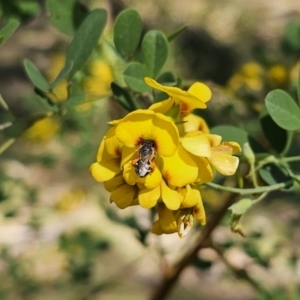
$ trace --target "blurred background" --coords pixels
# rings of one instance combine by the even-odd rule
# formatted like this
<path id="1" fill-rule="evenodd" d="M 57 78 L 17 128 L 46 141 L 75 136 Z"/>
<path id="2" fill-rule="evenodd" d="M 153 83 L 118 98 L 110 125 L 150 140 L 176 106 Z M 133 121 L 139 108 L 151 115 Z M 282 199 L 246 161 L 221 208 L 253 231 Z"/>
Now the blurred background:
<path id="1" fill-rule="evenodd" d="M 110 1 L 91 0 L 80 1 L 82 9 L 104 8 L 108 11 L 109 21 L 99 44 L 87 63 L 76 77 L 77 86 L 87 94 L 84 103 L 71 109 L 61 117 L 42 119 L 30 126 L 14 144 L 0 156 L 0 299 L 76 299 L 148 299 L 159 283 L 165 261 L 176 262 L 196 235 L 197 228 L 182 240 L 177 235 L 155 236 L 150 233 L 151 216 L 148 211 L 135 207 L 119 210 L 109 202 L 109 196 L 101 184 L 94 181 L 88 171 L 90 164 L 95 161 L 99 144 L 107 128 L 106 122 L 120 117 L 126 113 L 111 96 L 110 85 L 112 81 L 121 81 L 122 63 L 109 46 L 114 20 L 120 11 L 129 7 L 138 10 L 144 23 L 145 30 L 153 29 L 162 30 L 167 35 L 184 24 L 189 26 L 170 44 L 171 55 L 164 70 L 174 70 L 187 86 L 196 81 L 207 82 L 214 92 L 206 113 L 201 112 L 211 127 L 218 125 L 234 125 L 244 129 L 268 146 L 257 120 L 263 108 L 265 95 L 271 90 L 281 88 L 296 98 L 296 84 L 300 62 L 300 5 L 295 0 L 260 1 L 232 0 L 222 1 L 218 0 L 160 1 L 114 0 Z M 222 254 L 209 248 L 201 250 L 194 264 L 186 269 L 167 299 L 217 299 L 223 300 L 272 299 L 259 293 L 247 282 L 235 276 L 229 266 L 245 270 L 271 292 L 273 299 L 300 299 L 299 193 L 273 193 L 260 204 L 252 208 L 242 220 L 246 239 L 231 233 L 228 226 L 229 218 L 225 218 L 212 235 Z M 21 119 L 40 113 L 43 109 L 24 70 L 23 61 L 26 57 L 33 62 L 50 82 L 64 66 L 65 52 L 72 38 L 54 27 L 45 0 L 0 0 L 0 25 L 3 26 L 8 16 L 20 19 L 21 25 L 9 40 L 0 48 L 0 93 L 15 116 Z M 203 197 L 209 218 L 218 209 L 222 195 L 214 190 L 203 189 Z M 54 102 L 63 102 L 66 98 L 67 83 L 62 81 L 49 96 Z M 299 155 L 299 136 L 290 154 Z M 0 142 L 4 142 L 6 137 L 1 135 Z"/>

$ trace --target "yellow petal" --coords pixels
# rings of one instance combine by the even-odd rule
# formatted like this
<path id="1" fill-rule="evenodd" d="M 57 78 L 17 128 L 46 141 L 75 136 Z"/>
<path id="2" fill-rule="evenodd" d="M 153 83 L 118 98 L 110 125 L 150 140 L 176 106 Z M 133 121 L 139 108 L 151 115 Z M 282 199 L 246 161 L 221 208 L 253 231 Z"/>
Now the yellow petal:
<path id="1" fill-rule="evenodd" d="M 112 159 L 105 161 L 101 162 L 101 164 L 97 162 L 92 164 L 90 167 L 90 171 L 94 179 L 99 182 L 103 182 L 109 180 L 114 177 L 114 176 L 120 172 L 120 161 L 117 157 L 117 159 Z"/>
<path id="2" fill-rule="evenodd" d="M 167 186 L 163 180 L 161 182 L 161 196 L 163 201 L 168 209 L 172 210 L 176 210 L 179 209 L 180 205 L 180 197 L 177 191 L 171 189 Z"/>
<path id="3" fill-rule="evenodd" d="M 135 185 L 138 178 L 136 174 L 134 166 L 133 167 L 130 161 L 123 166 L 123 177 L 127 184 L 131 185 Z"/>
<path id="4" fill-rule="evenodd" d="M 179 135 L 177 126 L 172 122 L 170 118 L 158 113 L 157 113 L 153 121 L 153 125 L 151 134 L 156 145 L 156 149 L 159 154 L 167 157 L 172 156 L 175 152 L 178 146 L 179 139 Z"/>
<path id="5" fill-rule="evenodd" d="M 218 172 L 225 176 L 229 176 L 234 174 L 235 173 L 239 163 L 239 159 L 237 157 L 226 154 L 219 152 L 213 151 L 212 156 L 208 159 L 209 161 Z"/>
<path id="6" fill-rule="evenodd" d="M 112 193 L 110 199 L 111 201 L 116 203 L 116 204 L 119 208 L 123 209 L 131 205 L 136 197 L 137 197 L 137 188 L 126 184 L 125 184 L 118 186 Z"/>
<path id="7" fill-rule="evenodd" d="M 97 161 L 99 162 L 103 160 L 108 160 L 112 158 L 120 157 L 121 155 L 122 150 L 122 146 L 116 137 L 115 132 L 115 127 L 113 127 L 108 130 L 101 143 L 97 154 Z"/>
<path id="8" fill-rule="evenodd" d="M 160 225 L 164 233 L 170 234 L 171 233 L 177 232 L 178 229 L 177 222 L 172 211 L 167 208 L 162 204 L 161 204 L 159 205 L 158 206 L 158 213 Z"/>
<path id="9" fill-rule="evenodd" d="M 107 191 L 111 192 L 118 186 L 122 184 L 124 184 L 124 182 L 123 175 L 121 174 L 117 176 L 116 176 L 109 180 L 104 182 L 104 186 Z"/>
<path id="10" fill-rule="evenodd" d="M 152 87 L 166 93 L 170 96 L 173 97 L 176 102 L 183 102 L 194 108 L 205 108 L 207 107 L 205 103 L 190 93 L 186 91 L 184 91 L 179 88 L 175 87 L 164 86 L 158 83 L 154 80 L 150 78 L 146 77 L 144 79 L 146 83 L 147 84 Z"/>
<path id="11" fill-rule="evenodd" d="M 187 136 L 183 137 L 180 141 L 183 147 L 189 152 L 197 156 L 203 157 L 207 157 L 211 156 L 211 145 L 209 139 L 203 134 L 196 134 L 198 135 L 191 136 Z"/>
<path id="12" fill-rule="evenodd" d="M 160 221 L 158 220 L 154 222 L 151 229 L 151 233 L 153 233 L 157 235 L 162 235 L 164 232 L 162 228 L 161 229 Z"/>
<path id="13" fill-rule="evenodd" d="M 171 157 L 167 157 L 163 158 L 163 171 L 162 169 L 163 177 L 165 178 L 169 185 L 180 187 L 184 186 L 195 181 L 198 175 L 198 168 L 196 164 L 187 151 L 179 144 L 178 151 Z"/>
<path id="14" fill-rule="evenodd" d="M 148 109 L 158 113 L 165 114 L 170 110 L 174 103 L 174 102 L 173 98 L 169 98 L 169 99 L 152 104 Z"/>
<path id="15" fill-rule="evenodd" d="M 143 189 L 139 191 L 138 200 L 139 200 L 139 204 L 144 208 L 150 208 L 154 207 L 157 203 L 157 202 L 160 197 L 160 188 L 158 185 L 156 188 L 152 189 Z"/>
<path id="16" fill-rule="evenodd" d="M 198 202 L 196 206 L 194 206 L 193 211 L 194 216 L 197 218 L 201 225 L 205 225 L 206 223 L 206 215 L 202 200 L 201 195 L 199 190 L 195 189 L 193 189 L 194 197 L 196 197 L 198 198 Z"/>
<path id="17" fill-rule="evenodd" d="M 195 195 L 192 188 L 191 189 L 190 185 L 187 185 L 186 189 L 186 193 L 181 204 L 181 208 L 186 208 L 195 206 L 198 202 L 199 200 Z"/>
<path id="18" fill-rule="evenodd" d="M 200 99 L 204 102 L 206 102 L 210 100 L 212 95 L 212 93 L 209 87 L 206 85 L 202 83 L 198 82 L 195 82 L 188 90 L 188 92 L 193 95 Z"/>
<path id="19" fill-rule="evenodd" d="M 105 147 L 105 140 L 103 139 L 100 144 L 97 154 L 97 161 L 101 161 L 104 153 Z"/>
<path id="20" fill-rule="evenodd" d="M 134 159 L 139 157 L 138 150 L 138 149 L 133 148 L 129 148 L 124 146 L 122 149 L 122 154 L 121 165 L 122 169 L 123 167 L 126 163 L 130 162 Z"/>
<path id="21" fill-rule="evenodd" d="M 154 113 L 153 111 L 149 110 L 136 110 L 125 117 L 122 122 L 117 125 L 116 131 L 116 135 L 120 142 L 127 147 L 132 148 L 138 148 L 142 140 L 151 140 L 155 142 L 157 152 L 164 156 L 170 156 L 174 154 L 178 145 L 178 130 L 174 123 L 172 122 L 170 118 L 158 113 Z"/>
<path id="22" fill-rule="evenodd" d="M 212 147 L 220 145 L 222 138 L 221 136 L 214 134 L 204 134 L 204 136 L 206 136 L 209 140 Z"/>
<path id="23" fill-rule="evenodd" d="M 212 181 L 214 177 L 214 173 L 207 159 L 208 158 L 202 157 L 193 156 L 193 158 L 198 167 L 198 176 L 195 182 L 202 183 L 204 183 Z"/>
<path id="24" fill-rule="evenodd" d="M 143 179 L 136 182 L 140 182 L 144 183 L 145 187 L 149 189 L 152 189 L 160 185 L 160 184 L 162 180 L 162 175 L 159 169 L 160 168 L 155 168 L 153 172 L 149 174 L 146 177 L 142 178 L 139 179 Z"/>
<path id="25" fill-rule="evenodd" d="M 105 147 L 107 152 L 113 157 L 120 157 L 122 152 L 122 145 L 118 140 L 115 133 L 116 129 L 115 125 L 114 127 L 110 128 L 106 134 L 105 138 L 104 136 L 105 143 Z"/>
<path id="26" fill-rule="evenodd" d="M 154 139 L 150 136 L 153 123 L 152 119 L 154 115 L 154 112 L 149 110 L 137 110 L 125 116 L 122 120 L 116 127 L 116 135 L 119 141 L 127 147 L 131 148 L 135 148 L 139 146 L 141 139 L 148 140 Z"/>
<path id="27" fill-rule="evenodd" d="M 223 142 L 222 145 L 230 146 L 232 148 L 232 152 L 230 153 L 234 154 L 242 151 L 241 148 L 241 146 L 236 142 Z"/>
<path id="28" fill-rule="evenodd" d="M 209 129 L 207 124 L 204 119 L 200 117 L 193 114 L 189 114 L 189 115 L 183 118 L 183 120 L 185 123 L 183 124 L 185 133 L 186 132 L 196 131 L 200 131 L 203 133 L 209 133 Z"/>

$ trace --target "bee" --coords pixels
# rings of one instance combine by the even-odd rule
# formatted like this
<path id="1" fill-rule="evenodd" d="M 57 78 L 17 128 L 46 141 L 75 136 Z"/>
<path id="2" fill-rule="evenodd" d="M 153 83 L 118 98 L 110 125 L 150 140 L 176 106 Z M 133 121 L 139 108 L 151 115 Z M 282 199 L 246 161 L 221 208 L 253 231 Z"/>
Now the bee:
<path id="1" fill-rule="evenodd" d="M 149 140 L 143 140 L 138 150 L 138 154 L 139 154 L 138 158 L 132 160 L 132 164 L 135 168 L 135 172 L 139 177 L 143 178 L 154 171 L 155 167 L 155 165 L 154 161 L 156 156 L 155 153 L 155 144 L 153 141 Z"/>

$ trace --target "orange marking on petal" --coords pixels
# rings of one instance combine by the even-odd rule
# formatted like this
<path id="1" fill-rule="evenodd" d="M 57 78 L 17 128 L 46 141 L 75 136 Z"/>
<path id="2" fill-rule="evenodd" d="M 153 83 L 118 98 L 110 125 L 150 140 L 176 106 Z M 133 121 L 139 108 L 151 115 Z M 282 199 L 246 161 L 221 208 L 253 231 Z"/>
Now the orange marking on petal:
<path id="1" fill-rule="evenodd" d="M 183 117 L 187 115 L 185 114 L 188 114 L 190 110 L 188 104 L 183 102 L 181 102 L 180 113 L 182 118 Z"/>
<path id="2" fill-rule="evenodd" d="M 117 157 L 121 157 L 121 152 L 119 148 L 116 148 L 115 150 L 115 154 Z"/>
<path id="3" fill-rule="evenodd" d="M 144 139 L 141 137 L 139 137 L 135 143 L 135 146 L 138 147 L 139 147 L 141 143 L 142 143 Z"/>

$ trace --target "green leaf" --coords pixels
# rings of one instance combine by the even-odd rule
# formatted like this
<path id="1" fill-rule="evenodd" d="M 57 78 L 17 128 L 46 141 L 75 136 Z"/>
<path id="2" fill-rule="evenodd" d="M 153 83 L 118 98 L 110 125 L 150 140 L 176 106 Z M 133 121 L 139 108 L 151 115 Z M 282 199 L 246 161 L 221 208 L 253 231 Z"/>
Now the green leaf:
<path id="1" fill-rule="evenodd" d="M 47 0 L 47 9 L 50 13 L 50 21 L 52 25 L 62 32 L 69 35 L 73 35 L 86 16 L 87 16 L 88 12 L 84 6 L 77 0 Z"/>
<path id="2" fill-rule="evenodd" d="M 261 112 L 259 117 L 262 129 L 263 132 L 267 140 L 268 140 L 274 150 L 275 149 L 279 154 L 283 151 L 288 140 L 288 138 L 289 132 L 288 132 L 277 125 L 268 113 L 264 106 Z"/>
<path id="3" fill-rule="evenodd" d="M 300 109 L 292 98 L 285 92 L 281 90 L 276 90 L 269 92 L 265 99 L 266 107 L 270 115 L 276 124 L 282 128 L 288 130 L 296 130 L 300 129 Z"/>
<path id="4" fill-rule="evenodd" d="M 72 69 L 73 65 L 73 61 L 69 61 L 60 72 L 57 76 L 55 80 L 50 84 L 50 89 L 52 89 L 62 80 L 66 78 Z"/>
<path id="5" fill-rule="evenodd" d="M 289 181 L 293 178 L 289 175 L 288 171 L 284 168 L 271 163 L 265 165 L 261 168 L 258 170 L 260 176 L 266 184 L 271 185 L 272 185 Z"/>
<path id="6" fill-rule="evenodd" d="M 12 34 L 13 34 L 20 24 L 20 22 L 16 20 L 12 19 L 0 30 L 0 45 L 1 47 Z"/>
<path id="7" fill-rule="evenodd" d="M 44 92 L 48 92 L 50 88 L 49 84 L 40 72 L 36 67 L 30 60 L 26 59 L 25 58 L 24 63 L 25 70 L 29 78 L 34 85 L 36 87 L 42 91 Z"/>
<path id="8" fill-rule="evenodd" d="M 78 105 L 82 103 L 85 99 L 85 95 L 77 95 L 70 97 L 68 100 L 63 103 L 62 102 L 61 108 L 70 108 Z"/>
<path id="9" fill-rule="evenodd" d="M 117 18 L 115 22 L 114 29 L 114 43 L 117 50 L 123 58 L 127 59 L 133 56 L 138 46 L 141 37 L 142 31 L 143 26 L 142 21 L 137 11 L 131 9 L 127 9 L 120 13 Z"/>
<path id="10" fill-rule="evenodd" d="M 66 57 L 66 61 L 64 69 L 68 69 L 71 62 L 73 62 L 73 66 L 67 76 L 67 79 L 71 79 L 75 74 L 83 65 L 87 60 L 96 46 L 103 31 L 107 20 L 107 12 L 103 9 L 95 9 L 87 16 L 79 28 L 74 37 L 68 49 Z"/>
<path id="11" fill-rule="evenodd" d="M 171 34 L 168 36 L 168 40 L 169 42 L 173 41 L 176 37 L 186 29 L 189 27 L 187 25 L 183 25 L 180 27 Z"/>
<path id="12" fill-rule="evenodd" d="M 136 103 L 129 93 L 128 92 L 128 91 L 119 86 L 115 83 L 114 82 L 111 84 L 111 88 L 114 95 L 119 104 L 126 110 L 130 112 L 140 107 L 138 103 Z"/>
<path id="13" fill-rule="evenodd" d="M 295 50 L 296 50 L 300 49 L 300 24 L 297 22 L 291 22 L 286 26 L 285 31 L 285 39 L 291 47 Z"/>
<path id="14" fill-rule="evenodd" d="M 38 99 L 46 108 L 55 112 L 58 112 L 58 108 L 56 104 L 52 102 L 52 101 L 48 96 L 48 95 L 39 89 L 38 88 L 34 88 L 36 89 L 34 90 L 38 97 Z"/>
<path id="15" fill-rule="evenodd" d="M 297 90 L 298 102 L 300 105 L 300 67 L 299 70 L 298 75 L 297 86 Z"/>
<path id="16" fill-rule="evenodd" d="M 248 133 L 245 131 L 239 128 L 233 126 L 225 125 L 220 125 L 222 126 L 217 126 L 212 128 L 211 131 L 212 134 L 216 134 L 222 136 L 222 141 L 234 141 L 238 143 L 239 143 L 242 147 L 244 143 L 248 142 Z"/>
<path id="17" fill-rule="evenodd" d="M 128 64 L 123 74 L 124 80 L 127 85 L 132 89 L 138 92 L 143 92 L 150 91 L 151 89 L 144 81 L 144 77 L 148 76 L 146 71 L 143 65 L 137 62 L 133 62 L 133 63 Z"/>
<path id="18" fill-rule="evenodd" d="M 144 37 L 142 43 L 142 59 L 145 64 L 148 71 L 150 77 L 155 78 L 158 74 L 166 62 L 168 57 L 169 48 L 168 45 L 168 41 L 164 34 L 160 31 L 152 30 L 147 33 Z"/>
<path id="19" fill-rule="evenodd" d="M 238 215 L 238 216 L 242 215 L 251 207 L 253 203 L 251 199 L 247 198 L 244 198 L 235 203 L 228 208 L 234 215 Z"/>
<path id="20" fill-rule="evenodd" d="M 16 121 L 11 125 L 12 126 L 6 128 L 2 131 L 6 137 L 10 138 L 14 138 L 18 137 L 29 127 L 31 123 L 29 120 L 24 120 L 20 119 Z"/>
<path id="21" fill-rule="evenodd" d="M 158 77 L 157 82 L 158 82 L 163 85 L 168 86 L 173 86 L 177 85 L 177 78 L 174 73 L 170 72 L 165 72 Z"/>

